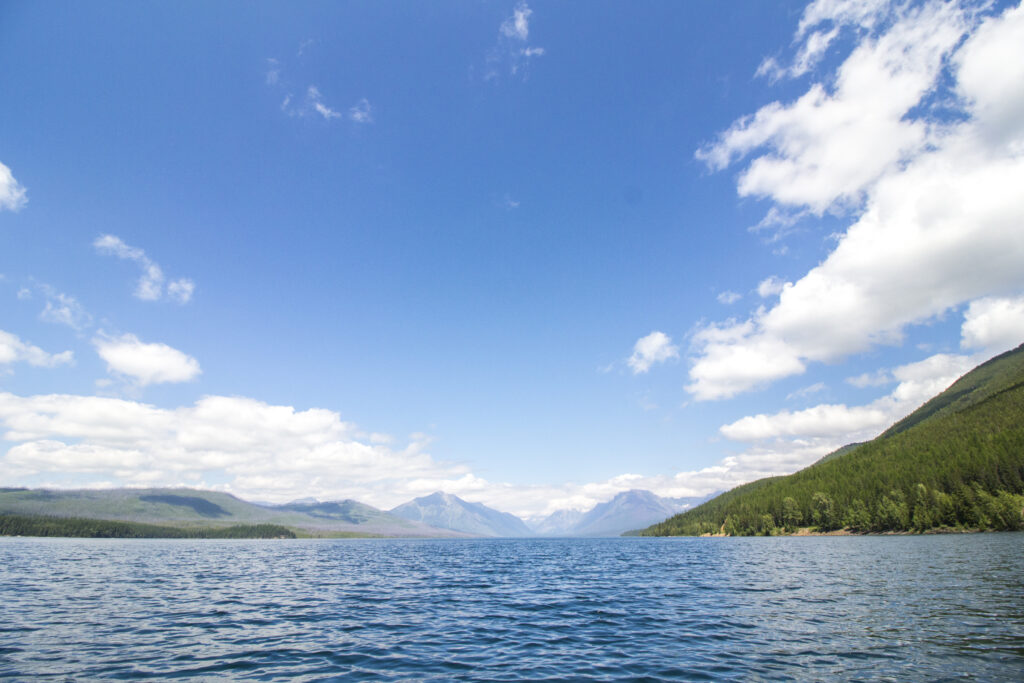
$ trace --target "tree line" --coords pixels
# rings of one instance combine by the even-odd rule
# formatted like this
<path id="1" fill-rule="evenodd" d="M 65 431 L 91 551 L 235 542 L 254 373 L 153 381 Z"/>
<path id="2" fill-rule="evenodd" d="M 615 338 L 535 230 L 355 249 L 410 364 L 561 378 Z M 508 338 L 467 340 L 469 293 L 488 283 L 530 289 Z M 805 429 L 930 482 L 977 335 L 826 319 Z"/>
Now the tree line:
<path id="1" fill-rule="evenodd" d="M 85 538 L 177 538 L 200 539 L 240 539 L 295 538 L 295 533 L 283 526 L 271 524 L 240 525 L 210 528 L 184 528 L 122 521 L 28 515 L 0 514 L 0 536 L 80 537 Z"/>

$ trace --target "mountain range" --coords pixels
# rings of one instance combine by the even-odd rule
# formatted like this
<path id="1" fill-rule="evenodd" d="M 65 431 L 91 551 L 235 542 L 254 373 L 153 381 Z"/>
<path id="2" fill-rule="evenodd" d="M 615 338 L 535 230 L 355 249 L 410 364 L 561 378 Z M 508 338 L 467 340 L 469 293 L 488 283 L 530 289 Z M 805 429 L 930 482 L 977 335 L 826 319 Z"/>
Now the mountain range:
<path id="1" fill-rule="evenodd" d="M 338 502 L 300 501 L 283 505 L 259 505 L 245 501 L 226 493 L 184 488 L 77 490 L 40 490 L 0 488 L 0 514 L 108 520 L 193 528 L 224 528 L 239 525 L 273 524 L 293 529 L 305 536 L 452 537 L 466 535 L 398 517 L 359 502 L 348 500 Z"/>
<path id="2" fill-rule="evenodd" d="M 328 501 L 306 498 L 283 504 L 251 503 L 226 493 L 184 488 L 81 490 L 34 490 L 19 488 L 0 489 L 0 514 L 154 524 L 190 529 L 223 529 L 239 525 L 277 525 L 291 529 L 302 536 L 450 537 L 613 536 L 655 523 L 705 499 L 663 499 L 648 491 L 634 490 L 623 492 L 587 511 L 560 510 L 528 524 L 516 516 L 439 491 L 385 511 L 354 500 Z"/>
<path id="3" fill-rule="evenodd" d="M 690 498 L 670 498 L 660 497 L 649 491 L 636 489 L 621 492 L 608 501 L 599 504 L 587 512 L 575 510 L 559 510 L 530 524 L 535 534 L 545 536 L 618 536 L 626 532 L 654 524 L 704 501 L 715 495 Z"/>
<path id="4" fill-rule="evenodd" d="M 519 518 L 512 514 L 498 511 L 479 503 L 470 503 L 456 496 L 442 492 L 436 492 L 430 495 L 417 498 L 390 510 L 391 514 L 405 519 L 439 528 L 481 536 L 504 537 L 524 537 L 533 535 L 529 527 Z"/>

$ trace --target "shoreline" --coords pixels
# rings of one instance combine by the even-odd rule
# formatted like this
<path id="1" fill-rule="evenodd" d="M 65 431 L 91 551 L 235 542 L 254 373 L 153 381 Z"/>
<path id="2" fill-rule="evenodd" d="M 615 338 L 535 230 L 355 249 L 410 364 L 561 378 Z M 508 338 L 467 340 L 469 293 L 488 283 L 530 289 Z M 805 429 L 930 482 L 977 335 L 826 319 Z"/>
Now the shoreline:
<path id="1" fill-rule="evenodd" d="M 773 534 L 766 536 L 762 535 L 740 536 L 732 536 L 723 533 L 711 534 L 703 534 L 694 537 L 707 538 L 722 538 L 733 537 L 737 538 L 750 537 L 808 537 L 831 536 L 910 536 L 997 533 L 999 530 L 975 528 L 970 529 L 942 527 L 933 528 L 922 531 L 898 531 L 866 532 L 854 531 L 846 528 L 829 531 L 818 531 L 810 527 L 801 527 L 796 532 Z"/>

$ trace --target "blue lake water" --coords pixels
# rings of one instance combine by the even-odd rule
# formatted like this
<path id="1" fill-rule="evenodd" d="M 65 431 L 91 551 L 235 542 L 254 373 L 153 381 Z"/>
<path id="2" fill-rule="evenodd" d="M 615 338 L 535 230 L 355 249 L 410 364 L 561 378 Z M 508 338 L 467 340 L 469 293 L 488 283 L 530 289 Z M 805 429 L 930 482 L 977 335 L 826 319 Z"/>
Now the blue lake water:
<path id="1" fill-rule="evenodd" d="M 850 680 L 1024 680 L 1024 533 L 953 536 L 706 539 L 260 541 L 0 539 L 0 678 L 30 680 L 184 678 L 267 680 Z"/>

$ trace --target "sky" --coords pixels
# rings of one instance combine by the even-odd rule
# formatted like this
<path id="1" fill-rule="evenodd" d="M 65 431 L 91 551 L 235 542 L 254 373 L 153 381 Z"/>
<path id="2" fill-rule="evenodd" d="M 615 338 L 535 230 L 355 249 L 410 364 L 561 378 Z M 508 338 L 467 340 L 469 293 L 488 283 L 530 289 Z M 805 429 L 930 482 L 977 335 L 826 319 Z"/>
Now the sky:
<path id="1" fill-rule="evenodd" d="M 0 179 L 0 485 L 62 488 L 186 486 L 227 491 L 252 501 L 353 498 L 385 509 L 439 489 L 525 517 L 589 506 L 638 487 L 665 496 L 698 496 L 804 467 L 842 444 L 872 438 L 983 360 L 1024 342 L 1024 8 L 1014 2 L 607 2 L 36 2 L 1 0 L 0 10 Z"/>

